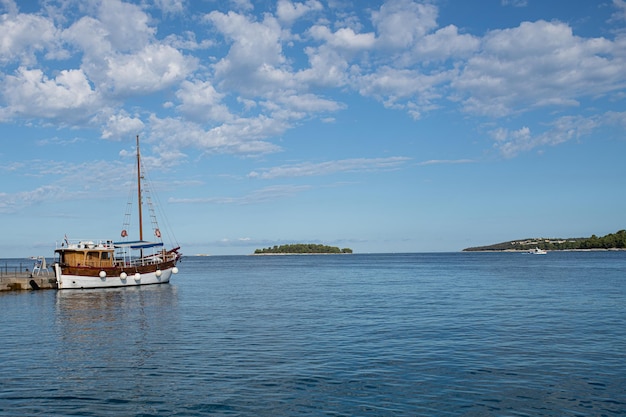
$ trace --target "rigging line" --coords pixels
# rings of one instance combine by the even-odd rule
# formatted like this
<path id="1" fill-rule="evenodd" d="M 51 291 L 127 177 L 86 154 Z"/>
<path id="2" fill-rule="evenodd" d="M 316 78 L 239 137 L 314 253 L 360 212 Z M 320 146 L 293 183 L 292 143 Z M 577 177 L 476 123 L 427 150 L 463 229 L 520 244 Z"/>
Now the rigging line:
<path id="1" fill-rule="evenodd" d="M 160 200 L 159 195 L 154 189 L 155 187 L 147 174 L 147 172 L 143 166 L 142 166 L 146 184 L 147 182 L 147 187 L 152 191 L 151 194 L 154 200 L 153 205 L 152 211 L 154 214 L 154 207 L 157 211 L 162 224 L 164 225 L 166 234 L 168 235 L 170 244 L 174 243 L 174 246 L 179 246 L 177 239 L 169 222 L 169 220 L 164 211 L 163 206 Z M 156 216 L 155 219 L 156 222 Z"/>
<path id="2" fill-rule="evenodd" d="M 126 208 L 123 221 L 122 230 L 129 230 L 130 228 L 132 217 L 134 198 L 135 200 L 135 189 L 133 183 L 129 182 L 128 194 Z"/>
<path id="3" fill-rule="evenodd" d="M 155 205 L 152 199 L 152 195 L 157 193 L 153 193 L 153 186 L 146 172 L 145 167 L 142 162 L 142 168 L 144 184 L 144 190 L 146 203 L 148 207 L 149 211 L 151 227 L 153 232 L 157 238 L 161 240 L 156 231 L 160 228 L 159 227 L 155 211 Z"/>

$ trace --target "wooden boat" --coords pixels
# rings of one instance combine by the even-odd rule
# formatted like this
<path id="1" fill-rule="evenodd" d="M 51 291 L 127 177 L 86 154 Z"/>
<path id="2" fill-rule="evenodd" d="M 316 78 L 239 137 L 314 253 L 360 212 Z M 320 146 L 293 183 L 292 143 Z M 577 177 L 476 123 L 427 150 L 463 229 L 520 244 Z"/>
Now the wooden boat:
<path id="1" fill-rule="evenodd" d="M 172 275 L 178 273 L 177 263 L 182 257 L 179 246 L 166 250 L 153 211 L 151 221 L 155 239 L 151 241 L 143 240 L 142 203 L 144 199 L 142 192 L 142 182 L 143 178 L 139 142 L 139 136 L 136 137 L 137 161 L 137 186 L 139 234 L 139 240 L 128 240 L 128 231 L 124 228 L 121 233 L 122 240 L 115 242 L 109 239 L 85 240 L 69 240 L 66 236 L 63 242 L 55 250 L 55 261 L 54 268 L 58 290 L 72 289 L 120 287 L 168 283 Z M 150 207 L 152 202 L 147 198 Z M 126 218 L 131 218 L 128 212 Z"/>

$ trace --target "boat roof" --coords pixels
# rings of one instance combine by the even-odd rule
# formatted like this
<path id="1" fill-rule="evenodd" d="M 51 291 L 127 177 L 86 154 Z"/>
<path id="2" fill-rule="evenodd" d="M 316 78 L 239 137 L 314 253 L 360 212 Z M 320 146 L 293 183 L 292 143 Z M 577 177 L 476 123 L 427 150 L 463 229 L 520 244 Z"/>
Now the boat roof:
<path id="1" fill-rule="evenodd" d="M 113 242 L 113 245 L 117 248 L 143 249 L 151 248 L 156 247 L 162 247 L 164 243 L 160 242 L 138 241 L 127 241 L 125 242 Z"/>

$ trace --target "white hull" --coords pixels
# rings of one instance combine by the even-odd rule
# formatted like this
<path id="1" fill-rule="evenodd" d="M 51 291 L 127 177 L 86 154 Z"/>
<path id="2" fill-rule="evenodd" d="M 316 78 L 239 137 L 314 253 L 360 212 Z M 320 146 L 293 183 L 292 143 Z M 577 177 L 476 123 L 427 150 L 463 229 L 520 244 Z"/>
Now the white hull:
<path id="1" fill-rule="evenodd" d="M 86 276 L 62 274 L 60 266 L 56 263 L 55 268 L 55 272 L 57 280 L 57 290 L 68 289 L 80 289 L 103 288 L 123 287 L 169 283 L 172 274 L 175 267 L 153 272 L 145 273 L 137 275 L 129 274 L 124 280 L 119 276 L 107 276 L 103 278 L 90 276 Z"/>

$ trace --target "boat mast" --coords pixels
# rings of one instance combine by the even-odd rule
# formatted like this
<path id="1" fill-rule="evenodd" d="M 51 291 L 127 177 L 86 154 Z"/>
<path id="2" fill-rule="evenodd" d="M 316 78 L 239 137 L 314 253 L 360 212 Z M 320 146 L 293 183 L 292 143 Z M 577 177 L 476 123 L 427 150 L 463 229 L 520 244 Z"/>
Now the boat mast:
<path id="1" fill-rule="evenodd" d="M 137 182 L 138 198 L 138 202 L 139 238 L 140 241 L 143 241 L 142 214 L 142 204 L 141 181 L 141 166 L 140 157 L 139 138 L 139 134 L 136 137 L 137 162 Z"/>

